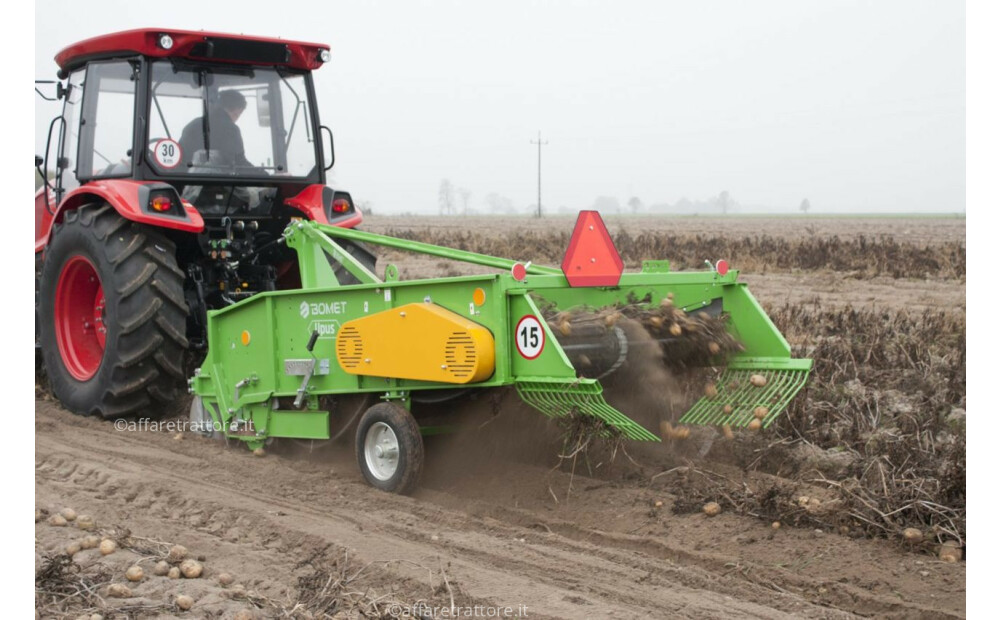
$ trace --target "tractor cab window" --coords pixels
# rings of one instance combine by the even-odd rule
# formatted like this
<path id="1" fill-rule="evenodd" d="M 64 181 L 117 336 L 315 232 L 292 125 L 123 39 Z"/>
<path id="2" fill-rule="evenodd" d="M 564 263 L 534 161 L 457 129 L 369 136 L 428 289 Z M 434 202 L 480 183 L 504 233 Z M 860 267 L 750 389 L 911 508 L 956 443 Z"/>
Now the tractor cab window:
<path id="1" fill-rule="evenodd" d="M 161 175 L 193 175 L 221 178 L 264 178 L 276 176 L 306 177 L 316 170 L 316 148 L 305 76 L 273 69 L 187 66 L 165 60 L 152 62 L 148 158 L 150 166 Z"/>
<path id="2" fill-rule="evenodd" d="M 91 63 L 87 68 L 85 91 L 80 129 L 79 160 L 76 170 L 78 179 L 130 176 L 132 168 L 131 161 L 133 138 L 136 80 L 135 66 L 129 61 Z"/>

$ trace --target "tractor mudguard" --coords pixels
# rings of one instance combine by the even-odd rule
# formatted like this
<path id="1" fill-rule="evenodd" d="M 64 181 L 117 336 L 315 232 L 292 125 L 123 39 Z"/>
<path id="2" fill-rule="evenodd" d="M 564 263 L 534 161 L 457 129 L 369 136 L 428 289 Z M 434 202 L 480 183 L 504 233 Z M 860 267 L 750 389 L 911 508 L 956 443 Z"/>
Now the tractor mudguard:
<path id="1" fill-rule="evenodd" d="M 356 210 L 348 192 L 335 191 L 332 187 L 321 184 L 313 184 L 308 186 L 296 195 L 286 199 L 283 203 L 300 211 L 310 220 L 323 224 L 328 224 L 346 228 L 354 228 L 362 223 L 363 217 L 361 212 Z M 335 210 L 335 204 L 341 201 L 345 205 L 341 211 Z"/>
<path id="2" fill-rule="evenodd" d="M 204 228 L 204 221 L 194 206 L 181 199 L 180 204 L 183 209 L 183 215 L 163 215 L 151 213 L 142 202 L 141 194 L 150 189 L 158 189 L 160 185 L 165 189 L 172 188 L 167 184 L 151 181 L 138 181 L 127 179 L 104 179 L 90 182 L 69 192 L 55 211 L 54 215 L 50 217 L 46 211 L 40 219 L 36 213 L 36 251 L 42 250 L 48 244 L 53 222 L 61 222 L 66 212 L 88 204 L 105 202 L 110 205 L 123 217 L 129 220 L 157 227 L 189 232 L 201 232 Z M 44 199 L 36 198 L 36 210 L 45 211 Z"/>

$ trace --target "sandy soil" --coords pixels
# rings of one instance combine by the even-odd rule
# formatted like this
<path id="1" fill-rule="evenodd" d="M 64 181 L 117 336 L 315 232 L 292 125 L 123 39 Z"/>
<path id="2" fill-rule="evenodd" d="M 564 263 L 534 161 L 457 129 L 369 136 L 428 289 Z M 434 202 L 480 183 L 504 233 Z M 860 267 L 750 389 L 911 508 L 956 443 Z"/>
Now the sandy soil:
<path id="1" fill-rule="evenodd" d="M 36 507 L 54 512 L 66 506 L 94 517 L 102 528 L 128 528 L 133 535 L 184 546 L 203 559 L 207 571 L 202 579 L 177 581 L 150 576 L 132 590 L 142 604 L 169 603 L 178 592 L 195 596 L 197 613 L 231 615 L 252 605 L 213 580 L 225 571 L 255 595 L 291 606 L 298 596 L 297 580 L 312 571 L 302 563 L 318 550 L 328 559 L 347 554 L 359 567 L 374 563 L 365 576 L 364 587 L 405 600 L 440 600 L 444 576 L 463 604 L 527 607 L 527 617 L 804 617 L 837 618 L 855 615 L 953 617 L 965 614 L 965 567 L 902 549 L 898 544 L 787 526 L 778 530 L 752 517 L 724 514 L 712 519 L 700 514 L 672 514 L 673 487 L 685 470 L 665 472 L 671 446 L 648 448 L 640 456 L 643 468 L 592 465 L 591 475 L 549 467 L 544 454 L 525 459 L 489 443 L 503 433 L 459 434 L 443 445 L 431 443 L 424 485 L 412 498 L 385 494 L 364 485 L 349 445 L 320 454 L 254 457 L 247 450 L 188 435 L 176 440 L 171 432 L 116 431 L 111 423 L 72 415 L 49 401 L 36 401 Z M 103 558 L 93 549 L 76 554 L 80 563 L 102 562 L 120 577 L 133 562 L 145 563 L 147 576 L 156 558 L 124 550 Z M 71 527 L 53 527 L 44 520 L 35 525 L 38 553 L 56 552 L 83 534 Z M 716 468 L 716 475 L 741 476 L 738 471 Z"/>

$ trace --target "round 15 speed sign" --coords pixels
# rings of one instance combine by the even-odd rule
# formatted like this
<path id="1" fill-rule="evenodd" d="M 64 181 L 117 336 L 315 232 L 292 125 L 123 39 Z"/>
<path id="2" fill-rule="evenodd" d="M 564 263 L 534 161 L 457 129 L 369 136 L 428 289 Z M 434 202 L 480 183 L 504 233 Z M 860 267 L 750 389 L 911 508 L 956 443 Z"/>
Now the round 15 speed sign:
<path id="1" fill-rule="evenodd" d="M 536 316 L 532 315 L 526 315 L 519 320 L 516 327 L 515 334 L 515 340 L 517 349 L 520 355 L 527 359 L 532 360 L 538 357 L 541 353 L 544 347 L 545 341 L 545 332 L 540 322 Z"/>

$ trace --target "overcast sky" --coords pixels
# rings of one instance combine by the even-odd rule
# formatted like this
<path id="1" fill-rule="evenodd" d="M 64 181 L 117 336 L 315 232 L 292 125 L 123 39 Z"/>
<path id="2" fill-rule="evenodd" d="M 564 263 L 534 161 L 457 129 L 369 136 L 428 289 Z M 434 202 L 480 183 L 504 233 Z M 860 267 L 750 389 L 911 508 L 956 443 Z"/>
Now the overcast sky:
<path id="1" fill-rule="evenodd" d="M 537 201 L 537 148 L 530 143 L 541 129 L 543 141 L 543 205 L 548 209 L 590 207 L 598 196 L 615 196 L 623 205 L 634 195 L 647 204 L 707 199 L 726 189 L 743 205 L 794 211 L 804 197 L 824 212 L 964 212 L 965 206 L 965 5 L 954 0 L 853 2 L 537 2 L 297 1 L 224 3 L 47 0 L 36 3 L 36 78 L 53 79 L 55 52 L 72 42 L 111 31 L 143 27 L 202 29 L 330 43 L 334 60 L 316 73 L 321 121 L 335 131 L 337 162 L 332 184 L 372 203 L 377 212 L 437 212 L 441 179 L 471 190 L 470 206 L 484 211 L 488 193 L 507 195 L 520 210 Z M 59 108 L 36 101 L 36 149 L 40 152 L 47 124 Z"/>

